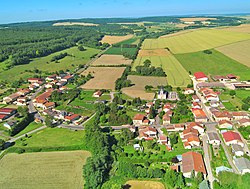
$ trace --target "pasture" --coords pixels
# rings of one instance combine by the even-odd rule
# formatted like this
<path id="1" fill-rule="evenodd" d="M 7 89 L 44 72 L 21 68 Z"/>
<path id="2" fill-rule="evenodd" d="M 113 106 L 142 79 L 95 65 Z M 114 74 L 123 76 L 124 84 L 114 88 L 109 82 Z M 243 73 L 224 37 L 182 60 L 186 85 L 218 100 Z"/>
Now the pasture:
<path id="1" fill-rule="evenodd" d="M 8 189 L 12 188 L 19 189 L 33 188 L 40 189 L 48 188 L 53 189 L 76 189 L 83 188 L 84 182 L 82 174 L 82 169 L 87 159 L 91 154 L 86 151 L 67 151 L 63 152 L 39 152 L 35 153 L 15 154 L 8 154 L 3 157 L 0 161 L 0 189 Z"/>
<path id="2" fill-rule="evenodd" d="M 122 55 L 126 53 L 126 54 L 135 55 L 137 51 L 137 48 L 131 48 L 117 47 L 113 47 L 111 48 L 104 52 L 106 53 L 103 54 L 118 55 Z"/>
<path id="3" fill-rule="evenodd" d="M 125 189 L 127 185 L 129 189 L 165 189 L 165 187 L 161 182 L 153 181 L 146 181 L 134 180 L 130 180 L 126 182 L 125 187 Z"/>
<path id="4" fill-rule="evenodd" d="M 113 44 L 119 43 L 119 42 L 127 40 L 133 37 L 133 36 L 131 33 L 130 35 L 122 36 L 116 36 L 106 35 L 102 38 L 101 43 L 107 43 L 112 45 Z"/>
<path id="5" fill-rule="evenodd" d="M 54 23 L 53 26 L 76 26 L 74 25 L 81 26 L 98 26 L 99 24 L 90 23 L 80 22 L 57 22 L 59 23 Z"/>
<path id="6" fill-rule="evenodd" d="M 94 66 L 106 66 L 110 65 L 114 66 L 125 65 L 130 65 L 132 62 L 132 60 L 125 58 L 123 57 L 125 56 L 119 55 L 102 55 L 101 57 L 94 61 L 91 65 Z"/>
<path id="7" fill-rule="evenodd" d="M 149 100 L 153 100 L 155 93 L 146 92 L 145 90 L 145 86 L 148 85 L 150 85 L 156 88 L 158 86 L 164 85 L 164 86 L 168 84 L 166 77 L 159 77 L 149 76 L 145 76 L 129 75 L 128 78 L 134 85 L 130 87 L 124 88 L 122 90 L 123 93 L 129 96 L 134 98 L 139 97 L 142 99 Z"/>
<path id="8" fill-rule="evenodd" d="M 231 44 L 217 48 L 215 49 L 222 53 L 231 58 L 249 67 L 250 67 L 250 40 L 246 40 L 248 41 L 244 41 L 236 43 Z"/>
<path id="9" fill-rule="evenodd" d="M 95 77 L 93 78 L 83 85 L 82 84 L 81 88 L 86 89 L 108 89 L 115 90 L 115 81 L 122 76 L 123 73 L 125 69 L 125 67 L 90 67 L 81 74 L 83 75 L 91 74 Z"/>
<path id="10" fill-rule="evenodd" d="M 187 72 L 179 62 L 173 55 L 170 55 L 166 56 L 149 56 L 139 57 L 139 55 L 133 64 L 132 70 L 135 70 L 136 66 L 142 65 L 145 60 L 147 59 L 151 60 L 151 65 L 156 67 L 160 67 L 163 69 L 167 76 L 168 83 L 174 87 L 185 87 L 189 84 L 191 83 L 189 75 Z"/>
<path id="11" fill-rule="evenodd" d="M 233 32 L 229 31 L 225 31 L 217 29 L 203 29 L 199 30 L 194 30 L 191 32 L 185 33 L 181 35 L 176 35 L 176 36 L 154 39 L 147 39 L 143 42 L 142 49 L 161 49 L 168 48 L 171 52 L 175 54 L 195 52 L 213 48 L 236 42 L 245 40 L 250 39 L 250 35 L 245 33 Z"/>
<path id="12" fill-rule="evenodd" d="M 8 79 L 8 81 L 13 81 L 17 80 L 21 78 L 25 79 L 34 75 L 34 69 L 37 69 L 46 72 L 52 72 L 62 70 L 67 70 L 67 69 L 71 70 L 75 68 L 76 66 L 80 65 L 85 64 L 90 60 L 93 55 L 97 54 L 100 50 L 84 47 L 88 50 L 84 51 L 79 51 L 77 47 L 71 47 L 73 48 L 66 49 L 62 51 L 57 52 L 45 57 L 37 58 L 31 61 L 29 64 L 21 65 L 16 66 L 8 70 L 4 71 L 0 73 L 0 80 L 4 80 Z M 50 62 L 51 58 L 61 53 L 65 53 L 66 52 L 73 56 L 67 56 L 64 58 L 58 61 L 60 63 Z"/>
<path id="13" fill-rule="evenodd" d="M 211 50 L 213 54 L 205 54 L 202 50 L 202 52 L 189 53 L 185 54 L 181 54 L 175 55 L 175 56 L 182 65 L 187 71 L 191 71 L 193 75 L 194 72 L 201 71 L 209 75 L 221 75 L 234 74 L 238 76 L 240 76 L 240 80 L 249 80 L 250 76 L 250 68 L 234 60 L 215 50 Z"/>

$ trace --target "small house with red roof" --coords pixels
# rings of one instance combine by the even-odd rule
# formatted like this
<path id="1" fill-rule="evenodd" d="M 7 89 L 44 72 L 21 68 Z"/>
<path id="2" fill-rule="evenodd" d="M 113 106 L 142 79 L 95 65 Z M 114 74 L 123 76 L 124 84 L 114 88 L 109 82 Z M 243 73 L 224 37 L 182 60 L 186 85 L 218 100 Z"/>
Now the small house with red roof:
<path id="1" fill-rule="evenodd" d="M 220 120 L 218 123 L 219 128 L 224 129 L 232 129 L 233 127 L 233 123 L 231 121 L 227 120 Z"/>
<path id="2" fill-rule="evenodd" d="M 149 123 L 145 115 L 141 114 L 136 114 L 133 119 L 133 124 L 136 126 L 140 126 L 145 124 L 149 124 Z"/>
<path id="3" fill-rule="evenodd" d="M 241 128 L 241 126 L 245 127 L 250 126 L 250 119 L 248 118 L 244 118 L 239 120 L 238 119 L 238 123 Z"/>
<path id="4" fill-rule="evenodd" d="M 195 120 L 195 122 L 207 122 L 208 119 L 205 113 L 202 109 L 198 109 L 196 108 L 197 109 L 192 109 L 192 112 L 194 116 Z"/>
<path id="5" fill-rule="evenodd" d="M 164 114 L 166 115 L 163 115 L 162 119 L 163 123 L 163 125 L 165 125 L 170 124 L 171 118 L 168 114 Z"/>
<path id="6" fill-rule="evenodd" d="M 31 83 L 39 83 L 43 82 L 43 79 L 39 78 L 28 78 L 28 82 Z"/>
<path id="7" fill-rule="evenodd" d="M 186 88 L 183 93 L 186 95 L 194 94 L 195 93 L 194 89 L 190 88 Z"/>
<path id="8" fill-rule="evenodd" d="M 65 118 L 65 121 L 69 122 L 73 122 L 79 119 L 80 119 L 81 116 L 78 114 L 71 114 L 67 116 L 65 116 L 64 120 Z"/>
<path id="9" fill-rule="evenodd" d="M 155 128 L 148 126 L 143 126 L 145 127 L 140 127 L 139 130 L 139 134 L 138 138 L 139 140 L 143 139 L 148 140 L 152 140 L 157 138 L 157 130 Z"/>
<path id="10" fill-rule="evenodd" d="M 194 76 L 196 80 L 196 81 L 200 82 L 204 82 L 208 81 L 208 77 L 202 72 L 197 72 L 193 74 L 195 75 Z"/>
<path id="11" fill-rule="evenodd" d="M 222 133 L 224 140 L 226 144 L 227 145 L 229 146 L 233 144 L 237 144 L 243 147 L 244 147 L 244 144 L 240 136 L 237 132 L 229 131 Z"/>
<path id="12" fill-rule="evenodd" d="M 101 90 L 99 90 L 93 93 L 93 97 L 94 97 L 98 98 L 102 96 L 102 94 L 103 94 Z"/>

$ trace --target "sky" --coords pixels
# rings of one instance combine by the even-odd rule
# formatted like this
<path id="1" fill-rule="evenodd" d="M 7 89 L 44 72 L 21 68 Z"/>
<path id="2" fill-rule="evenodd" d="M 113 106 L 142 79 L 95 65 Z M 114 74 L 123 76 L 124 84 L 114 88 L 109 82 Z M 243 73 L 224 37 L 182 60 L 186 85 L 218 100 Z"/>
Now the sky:
<path id="1" fill-rule="evenodd" d="M 219 14 L 242 13 L 250 13 L 250 0 L 173 0 L 0 0 L 0 24 L 6 23 L 47 20 L 53 20 L 73 18 L 120 17 L 132 17 L 155 16 L 182 15 L 199 14 Z"/>

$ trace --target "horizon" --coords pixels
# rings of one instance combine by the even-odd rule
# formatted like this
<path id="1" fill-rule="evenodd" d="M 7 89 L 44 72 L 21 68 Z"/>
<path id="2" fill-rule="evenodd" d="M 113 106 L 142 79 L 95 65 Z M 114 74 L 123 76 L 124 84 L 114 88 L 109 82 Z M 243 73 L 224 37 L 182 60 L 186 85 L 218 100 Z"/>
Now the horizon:
<path id="1" fill-rule="evenodd" d="M 11 2 L 7 1 L 3 2 L 0 8 L 0 24 L 7 24 L 24 22 L 47 21 L 70 19 L 93 18 L 131 18 L 163 16 L 183 16 L 230 15 L 249 14 L 250 6 L 250 2 L 241 2 L 241 5 L 235 0 L 223 0 L 219 2 L 215 0 L 208 2 L 201 2 L 197 0 L 188 3 L 184 0 L 175 1 L 171 0 L 167 2 L 160 2 L 160 0 L 139 0 L 135 2 L 130 0 L 124 0 L 120 1 L 114 0 L 110 1 L 106 0 L 103 1 L 97 0 L 92 1 L 88 0 L 83 1 L 79 0 L 75 0 L 71 1 L 67 0 L 56 0 L 52 2 L 47 0 L 40 2 L 31 2 L 31 0 L 25 0 L 21 2 L 16 0 L 12 0 Z"/>

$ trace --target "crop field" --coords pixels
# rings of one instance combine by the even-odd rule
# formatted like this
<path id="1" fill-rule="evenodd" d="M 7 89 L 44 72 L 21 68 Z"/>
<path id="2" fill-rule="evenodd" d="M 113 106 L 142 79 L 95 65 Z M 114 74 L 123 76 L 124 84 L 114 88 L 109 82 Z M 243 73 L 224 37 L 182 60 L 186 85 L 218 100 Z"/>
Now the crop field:
<path id="1" fill-rule="evenodd" d="M 250 67 L 250 40 L 246 40 L 248 41 L 244 41 L 236 43 L 231 44 L 217 48 L 215 49 L 217 50 L 229 57 L 249 67 Z"/>
<path id="2" fill-rule="evenodd" d="M 86 75 L 90 73 L 95 77 L 93 78 L 83 85 L 82 84 L 81 88 L 86 89 L 108 89 L 115 90 L 115 81 L 122 76 L 123 73 L 125 69 L 125 67 L 90 67 L 81 74 Z"/>
<path id="3" fill-rule="evenodd" d="M 129 74 L 128 78 L 134 85 L 130 87 L 124 88 L 122 90 L 123 93 L 129 96 L 134 98 L 139 97 L 142 99 L 149 100 L 153 100 L 155 93 L 146 92 L 145 90 L 145 86 L 147 85 L 151 85 L 156 88 L 157 86 L 166 85 L 168 84 L 167 79 L 164 77 L 143 76 L 130 75 Z M 148 82 L 145 82 L 146 81 Z"/>
<path id="4" fill-rule="evenodd" d="M 213 20 L 217 20 L 217 18 L 214 18 L 210 17 L 212 18 L 200 17 L 189 17 L 187 18 L 181 18 L 180 20 L 184 22 L 188 22 L 201 21 Z"/>
<path id="5" fill-rule="evenodd" d="M 242 80 L 249 80 L 250 76 L 250 68 L 234 60 L 215 50 L 211 50 L 213 54 L 206 54 L 203 52 L 199 52 L 175 55 L 175 56 L 187 71 L 191 71 L 193 73 L 199 71 L 201 71 L 209 75 L 221 75 L 234 74 L 241 77 L 239 78 Z"/>
<path id="6" fill-rule="evenodd" d="M 42 152 L 19 154 L 6 154 L 0 162 L 0 189 L 22 189 L 31 188 L 42 189 L 46 188 L 55 189 L 61 188 L 59 189 L 76 189 L 83 188 L 84 180 L 83 181 L 82 170 L 83 166 L 90 155 L 90 153 L 86 151 L 67 151 L 63 152 Z"/>
<path id="7" fill-rule="evenodd" d="M 53 26 L 72 26 L 76 25 L 81 26 L 98 26 L 99 24 L 90 23 L 80 22 L 57 22 L 59 23 L 54 23 Z"/>
<path id="8" fill-rule="evenodd" d="M 169 37 L 154 39 L 146 39 L 143 44 L 142 49 L 160 49 L 169 48 L 170 51 L 175 54 L 195 52 L 213 48 L 236 42 L 245 40 L 250 39 L 250 35 L 245 33 L 233 32 L 229 31 L 225 31 L 217 29 L 200 29 L 202 30 L 197 30 L 180 35 Z"/>
<path id="9" fill-rule="evenodd" d="M 250 33 L 250 24 L 243 24 L 238 26 L 234 26 L 223 28 L 221 29 L 223 30 L 230 31 L 239 32 L 246 33 Z"/>
<path id="10" fill-rule="evenodd" d="M 137 49 L 135 48 L 131 48 L 117 47 L 113 47 L 111 48 L 104 52 L 106 53 L 103 54 L 118 55 L 123 55 L 124 53 L 132 55 L 135 55 L 137 51 Z"/>
<path id="11" fill-rule="evenodd" d="M 103 55 L 91 64 L 94 66 L 99 66 L 104 65 L 102 66 L 113 65 L 130 65 L 132 62 L 132 60 L 125 58 L 123 57 L 125 56 L 119 55 Z"/>
<path id="12" fill-rule="evenodd" d="M 165 187 L 161 182 L 153 181 L 145 181 L 133 180 L 129 180 L 131 181 L 127 181 L 125 185 L 130 186 L 130 187 L 127 188 L 134 189 L 165 189 Z"/>
<path id="13" fill-rule="evenodd" d="M 162 67 L 167 76 L 168 83 L 174 87 L 186 87 L 191 81 L 188 73 L 175 57 L 172 55 L 168 55 L 170 56 L 151 56 L 137 57 L 137 58 L 133 64 L 132 70 L 135 70 L 136 66 L 142 65 L 145 60 L 147 59 L 151 60 L 151 65 L 157 67 Z"/>
<path id="14" fill-rule="evenodd" d="M 37 58 L 32 61 L 28 64 L 16 66 L 15 67 L 0 73 L 0 80 L 4 80 L 8 79 L 8 81 L 13 81 L 17 80 L 21 78 L 25 79 L 34 75 L 34 69 L 38 69 L 42 71 L 47 71 L 52 72 L 56 71 L 69 69 L 70 70 L 74 68 L 78 65 L 85 64 L 91 59 L 90 57 L 100 52 L 100 50 L 84 47 L 88 50 L 84 51 L 79 51 L 77 47 L 73 47 L 59 52 L 57 52 L 45 57 Z M 64 53 L 66 52 L 73 56 L 67 56 L 59 61 L 59 63 L 51 62 L 50 62 L 52 57 L 61 54 L 59 53 Z M 26 70 L 30 70 L 30 72 L 28 71 Z"/>
<path id="15" fill-rule="evenodd" d="M 170 52 L 165 49 L 154 49 L 150 50 L 139 50 L 138 57 L 151 56 L 166 56 L 170 55 Z"/>
<path id="16" fill-rule="evenodd" d="M 101 42 L 104 43 L 115 44 L 120 42 L 123 41 L 127 40 L 133 37 L 133 35 L 119 36 L 114 36 L 106 35 L 102 38 Z"/>

